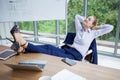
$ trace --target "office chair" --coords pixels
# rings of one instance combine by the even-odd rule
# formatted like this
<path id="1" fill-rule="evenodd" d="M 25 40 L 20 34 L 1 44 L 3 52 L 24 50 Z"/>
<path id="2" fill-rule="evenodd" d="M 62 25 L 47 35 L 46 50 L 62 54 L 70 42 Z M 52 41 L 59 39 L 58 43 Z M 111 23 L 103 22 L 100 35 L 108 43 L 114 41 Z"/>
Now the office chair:
<path id="1" fill-rule="evenodd" d="M 91 44 L 89 48 L 89 50 L 92 50 L 92 53 L 88 54 L 84 59 L 93 64 L 98 64 L 98 59 L 97 52 L 96 39 L 94 39 Z M 66 44 L 60 47 L 62 48 L 69 48 L 69 45 L 72 45 L 75 37 L 76 35 L 76 33 L 67 33 L 67 35 L 63 43 Z"/>

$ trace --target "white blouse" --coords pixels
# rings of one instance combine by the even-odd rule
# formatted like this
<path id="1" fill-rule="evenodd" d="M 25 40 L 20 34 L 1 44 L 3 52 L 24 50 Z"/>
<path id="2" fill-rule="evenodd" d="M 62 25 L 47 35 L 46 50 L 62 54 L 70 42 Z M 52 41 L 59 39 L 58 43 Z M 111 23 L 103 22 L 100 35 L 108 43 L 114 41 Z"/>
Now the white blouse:
<path id="1" fill-rule="evenodd" d="M 75 18 L 76 33 L 76 35 L 73 43 L 72 46 L 74 48 L 81 53 L 84 58 L 87 54 L 88 48 L 89 50 L 90 45 L 94 38 L 98 37 L 107 33 L 111 32 L 113 30 L 113 26 L 109 24 L 106 24 L 100 25 L 100 29 L 96 30 L 90 30 L 92 29 L 84 30 L 80 22 L 82 22 L 86 19 L 82 16 L 78 15 L 76 15 Z"/>

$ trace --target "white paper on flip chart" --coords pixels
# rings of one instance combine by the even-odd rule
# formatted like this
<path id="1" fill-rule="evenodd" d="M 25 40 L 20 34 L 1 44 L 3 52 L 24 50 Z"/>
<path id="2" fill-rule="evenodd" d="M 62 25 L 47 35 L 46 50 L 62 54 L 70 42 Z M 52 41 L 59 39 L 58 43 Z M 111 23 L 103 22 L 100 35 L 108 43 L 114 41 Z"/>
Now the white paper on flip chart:
<path id="1" fill-rule="evenodd" d="M 85 78 L 78 75 L 74 73 L 73 73 L 70 71 L 66 69 L 63 69 L 63 70 L 59 72 L 53 76 L 52 75 L 51 80 L 87 80 Z"/>

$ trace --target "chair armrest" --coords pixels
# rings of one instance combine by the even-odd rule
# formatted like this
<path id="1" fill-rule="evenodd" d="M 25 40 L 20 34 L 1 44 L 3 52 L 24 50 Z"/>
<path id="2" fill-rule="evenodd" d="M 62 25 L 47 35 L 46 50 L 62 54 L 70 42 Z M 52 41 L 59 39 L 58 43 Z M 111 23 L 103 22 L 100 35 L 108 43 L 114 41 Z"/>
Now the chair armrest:
<path id="1" fill-rule="evenodd" d="M 88 55 L 93 52 L 91 48 L 90 50 L 87 51 L 87 55 Z"/>

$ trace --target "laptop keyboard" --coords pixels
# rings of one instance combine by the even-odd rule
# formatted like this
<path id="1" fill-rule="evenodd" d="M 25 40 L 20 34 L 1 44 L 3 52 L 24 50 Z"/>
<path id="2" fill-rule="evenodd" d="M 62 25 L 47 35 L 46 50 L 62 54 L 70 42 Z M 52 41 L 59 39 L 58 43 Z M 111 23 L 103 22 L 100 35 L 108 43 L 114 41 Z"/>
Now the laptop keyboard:
<path id="1" fill-rule="evenodd" d="M 38 64 L 38 66 L 42 69 L 43 69 L 45 65 L 43 64 Z"/>
<path id="2" fill-rule="evenodd" d="M 40 68 L 43 69 L 45 65 L 46 64 L 28 64 L 31 65 L 36 65 Z"/>
<path id="3" fill-rule="evenodd" d="M 44 60 L 21 60 L 19 63 L 19 64 L 28 65 L 36 66 L 40 68 L 41 69 L 43 69 L 45 66 L 47 62 Z"/>
<path id="4" fill-rule="evenodd" d="M 26 64 L 22 63 L 21 65 L 33 65 L 34 66 L 35 65 L 39 67 L 41 69 L 43 69 L 45 66 L 45 64 L 34 64 L 28 63 L 30 64 L 26 63 L 28 64 L 24 63 Z"/>

